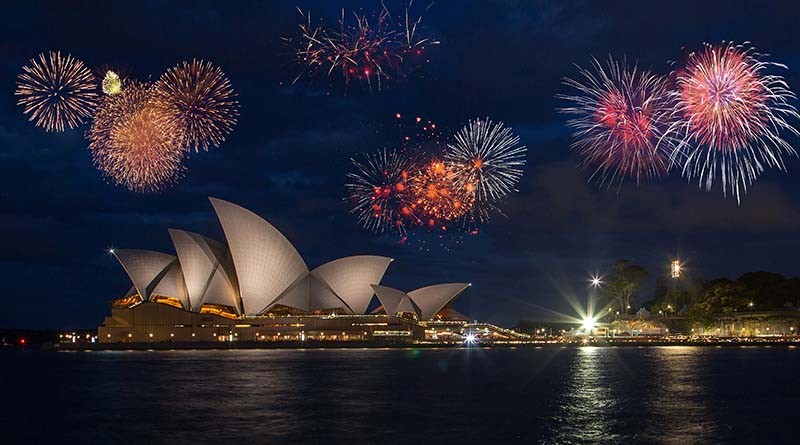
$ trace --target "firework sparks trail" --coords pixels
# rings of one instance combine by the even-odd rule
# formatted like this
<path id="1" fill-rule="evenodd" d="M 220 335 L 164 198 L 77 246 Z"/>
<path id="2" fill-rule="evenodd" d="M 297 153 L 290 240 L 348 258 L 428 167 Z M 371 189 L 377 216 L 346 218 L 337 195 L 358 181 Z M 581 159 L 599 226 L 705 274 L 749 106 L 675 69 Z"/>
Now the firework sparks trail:
<path id="1" fill-rule="evenodd" d="M 411 2 L 405 10 L 405 16 L 395 21 L 385 4 L 374 19 L 359 13 L 353 12 L 354 23 L 347 23 L 345 10 L 342 11 L 338 30 L 333 30 L 321 24 L 317 25 L 312 23 L 311 14 L 298 9 L 303 20 L 299 26 L 299 37 L 283 39 L 295 51 L 295 61 L 302 69 L 292 83 L 296 83 L 302 77 L 313 77 L 321 73 L 329 78 L 339 72 L 346 86 L 353 81 L 365 82 L 371 92 L 374 88 L 380 91 L 385 81 L 405 77 L 409 71 L 413 70 L 412 61 L 422 58 L 428 45 L 434 45 L 440 42 L 419 35 L 418 29 L 422 21 L 422 15 L 414 19 L 410 16 Z"/>
<path id="2" fill-rule="evenodd" d="M 458 186 L 474 196 L 476 218 L 483 222 L 487 221 L 493 211 L 497 211 L 496 202 L 512 192 L 516 191 L 516 186 L 522 176 L 527 148 L 520 144 L 520 138 L 513 134 L 511 129 L 500 122 L 494 124 L 490 119 L 483 120 L 470 120 L 468 124 L 455 134 L 453 143 L 448 144 L 444 157 L 446 164 L 454 173 Z"/>
<path id="3" fill-rule="evenodd" d="M 349 181 L 346 185 L 349 200 L 353 205 L 351 211 L 365 229 L 379 233 L 395 229 L 402 237 L 401 242 L 406 243 L 409 229 L 422 228 L 443 240 L 446 232 L 454 233 L 452 237 L 459 244 L 464 234 L 474 236 L 480 233 L 476 224 L 488 221 L 491 211 L 500 212 L 498 201 L 512 192 L 523 173 L 522 168 L 525 164 L 526 149 L 507 126 L 487 119 L 471 121 L 452 137 L 450 144 L 434 122 L 417 115 L 407 119 L 400 113 L 395 113 L 403 144 L 401 150 L 388 152 L 384 150 L 365 157 L 365 161 L 352 161 L 356 171 L 347 175 Z M 450 230 L 454 226 L 465 230 Z"/>
<path id="4" fill-rule="evenodd" d="M 184 136 L 186 149 L 207 150 L 211 146 L 218 147 L 232 131 L 236 124 L 239 113 L 239 104 L 236 99 L 237 95 L 223 71 L 207 62 L 196 60 L 185 62 L 166 71 L 156 83 L 153 92 L 153 104 L 170 124 L 181 129 Z"/>
<path id="5" fill-rule="evenodd" d="M 666 79 L 634 66 L 630 68 L 625 61 L 619 62 L 610 57 L 605 66 L 595 59 L 592 64 L 593 70 L 579 68 L 581 80 L 564 79 L 564 84 L 575 89 L 578 93 L 556 96 L 571 104 L 559 111 L 569 116 L 568 126 L 574 130 L 571 148 L 585 166 L 593 170 L 591 178 L 596 178 L 600 184 L 622 183 L 625 177 L 633 178 L 638 185 L 643 179 L 663 176 L 669 171 L 671 150 L 670 139 L 662 137 L 669 126 L 669 119 L 674 102 Z"/>
<path id="6" fill-rule="evenodd" d="M 135 192 L 147 192 L 158 191 L 175 182 L 183 172 L 182 162 L 184 151 L 181 146 L 182 135 L 180 129 L 162 116 L 151 100 L 151 85 L 131 81 L 120 94 L 105 96 L 97 108 L 93 124 L 87 135 L 94 165 L 110 180 Z"/>
<path id="7" fill-rule="evenodd" d="M 60 51 L 50 51 L 30 60 L 29 65 L 23 67 L 23 73 L 19 74 L 15 94 L 19 97 L 17 104 L 23 107 L 23 113 L 37 126 L 42 127 L 47 131 L 62 131 L 66 128 L 72 129 L 87 121 L 91 116 L 97 102 L 96 86 L 94 76 L 84 63 L 68 54 L 62 55 Z"/>
<path id="8" fill-rule="evenodd" d="M 406 232 L 406 224 L 405 219 L 413 217 L 407 201 L 409 173 L 412 163 L 408 158 L 396 151 L 383 150 L 371 155 L 365 155 L 364 161 L 351 160 L 356 171 L 346 175 L 350 181 L 346 186 L 350 201 L 354 204 L 351 213 L 356 215 L 359 222 L 366 230 L 378 233 L 395 230 L 403 237 Z"/>
<path id="9" fill-rule="evenodd" d="M 706 45 L 699 51 L 689 55 L 685 64 L 676 71 L 676 103 L 673 123 L 667 136 L 676 141 L 671 157 L 672 161 L 681 164 L 683 175 L 689 179 L 697 178 L 700 186 L 710 191 L 715 181 L 720 178 L 725 197 L 729 191 L 736 196 L 737 202 L 767 166 L 785 170 L 783 155 L 797 155 L 794 149 L 781 135 L 784 131 L 795 135 L 799 132 L 787 120 L 799 118 L 795 107 L 789 102 L 796 99 L 782 76 L 765 74 L 770 67 L 787 68 L 781 64 L 764 61 L 764 55 L 758 54 L 749 46 L 724 43 L 720 45 Z"/>

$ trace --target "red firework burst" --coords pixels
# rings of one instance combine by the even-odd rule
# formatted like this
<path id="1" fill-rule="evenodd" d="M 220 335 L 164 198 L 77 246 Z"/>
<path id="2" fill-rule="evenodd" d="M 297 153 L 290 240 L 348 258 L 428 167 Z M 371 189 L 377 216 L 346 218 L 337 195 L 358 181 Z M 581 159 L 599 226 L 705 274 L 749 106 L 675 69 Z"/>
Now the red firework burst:
<path id="1" fill-rule="evenodd" d="M 631 177 L 638 183 L 643 179 L 662 176 L 668 171 L 670 149 L 668 140 L 661 138 L 668 127 L 673 100 L 665 78 L 609 58 L 605 66 L 596 60 L 593 61 L 594 72 L 580 69 L 581 80 L 565 79 L 563 83 L 577 90 L 577 94 L 557 96 L 569 102 L 570 106 L 560 109 L 562 113 L 572 116 L 567 124 L 574 129 L 572 149 L 583 163 L 594 170 L 592 177 L 597 176 L 600 183 L 622 182 L 624 177 Z"/>
<path id="2" fill-rule="evenodd" d="M 346 86 L 353 81 L 364 82 L 371 92 L 374 89 L 381 90 L 384 82 L 404 77 L 412 70 L 428 60 L 424 58 L 426 46 L 440 43 L 420 35 L 418 28 L 422 21 L 421 15 L 414 20 L 410 15 L 411 3 L 403 16 L 394 19 L 385 4 L 375 18 L 353 12 L 353 21 L 348 23 L 344 9 L 342 12 L 338 29 L 331 29 L 323 25 L 312 25 L 311 14 L 300 11 L 303 21 L 299 26 L 299 36 L 283 39 L 295 51 L 295 61 L 301 68 L 300 74 L 295 78 L 293 83 L 305 76 L 313 77 L 319 73 L 329 77 L 340 74 Z"/>
<path id="3" fill-rule="evenodd" d="M 364 155 L 364 161 L 351 160 L 357 171 L 347 174 L 350 181 L 346 186 L 350 200 L 353 205 L 351 212 L 356 215 L 361 225 L 368 230 L 381 233 L 393 229 L 397 231 L 401 236 L 405 234 L 405 220 L 412 215 L 408 203 L 408 191 L 409 169 L 412 165 L 411 161 L 400 152 L 383 150 L 373 155 Z"/>

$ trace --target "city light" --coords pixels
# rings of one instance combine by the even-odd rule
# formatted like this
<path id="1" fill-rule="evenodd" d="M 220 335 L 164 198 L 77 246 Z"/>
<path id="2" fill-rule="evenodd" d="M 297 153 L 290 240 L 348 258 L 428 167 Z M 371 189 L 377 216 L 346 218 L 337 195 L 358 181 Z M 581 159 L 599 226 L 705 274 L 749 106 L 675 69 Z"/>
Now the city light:
<path id="1" fill-rule="evenodd" d="M 474 344 L 476 341 L 476 336 L 473 334 L 468 334 L 465 338 L 465 343 L 468 344 Z"/>
<path id="2" fill-rule="evenodd" d="M 595 287 L 595 288 L 599 287 L 603 284 L 602 277 L 603 276 L 593 275 L 590 280 L 591 286 Z"/>
<path id="3" fill-rule="evenodd" d="M 679 260 L 676 259 L 671 262 L 670 270 L 671 272 L 671 277 L 674 278 L 679 278 L 681 275 L 682 270 L 682 266 Z"/>
<path id="4" fill-rule="evenodd" d="M 587 332 L 594 330 L 597 321 L 595 317 L 587 316 L 582 319 L 582 321 L 581 328 L 585 330 Z"/>

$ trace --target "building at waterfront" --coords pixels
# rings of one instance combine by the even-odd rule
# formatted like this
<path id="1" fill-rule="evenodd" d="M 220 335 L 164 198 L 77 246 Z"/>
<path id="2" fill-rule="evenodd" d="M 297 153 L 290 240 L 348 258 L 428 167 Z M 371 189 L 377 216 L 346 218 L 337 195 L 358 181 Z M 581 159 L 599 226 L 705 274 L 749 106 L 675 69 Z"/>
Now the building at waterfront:
<path id="1" fill-rule="evenodd" d="M 175 255 L 147 250 L 115 249 L 111 251 L 130 278 L 131 287 L 123 297 L 111 302 L 111 313 L 98 329 L 98 342 L 225 341 L 389 340 L 398 341 L 459 339 L 466 336 L 469 326 L 467 318 L 452 309 L 452 302 L 469 287 L 470 283 L 450 283 L 433 285 L 407 292 L 380 285 L 383 277 L 393 260 L 383 256 L 361 255 L 341 258 L 310 269 L 289 240 L 271 224 L 251 211 L 224 200 L 210 198 L 225 235 L 225 243 L 198 234 L 169 228 Z M 486 335 L 503 337 L 504 330 L 487 330 Z"/>

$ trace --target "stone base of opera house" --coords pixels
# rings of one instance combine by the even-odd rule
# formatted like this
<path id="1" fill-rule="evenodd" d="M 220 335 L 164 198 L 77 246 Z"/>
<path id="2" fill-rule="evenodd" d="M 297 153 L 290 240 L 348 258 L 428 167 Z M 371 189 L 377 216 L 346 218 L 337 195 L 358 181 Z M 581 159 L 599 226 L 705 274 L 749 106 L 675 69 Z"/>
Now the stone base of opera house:
<path id="1" fill-rule="evenodd" d="M 376 315 L 269 315 L 231 318 L 211 313 L 195 313 L 160 303 L 144 302 L 132 307 L 112 307 L 111 314 L 98 329 L 96 340 L 98 347 L 116 345 L 124 349 L 135 347 L 176 347 L 183 345 L 217 347 L 229 347 L 232 343 L 239 347 L 291 347 L 298 344 L 303 346 L 347 343 L 351 346 L 386 344 L 407 344 L 424 340 L 447 342 L 459 342 L 463 340 L 465 327 L 469 325 L 467 320 L 450 320 L 442 319 L 423 321 L 398 316 Z"/>

